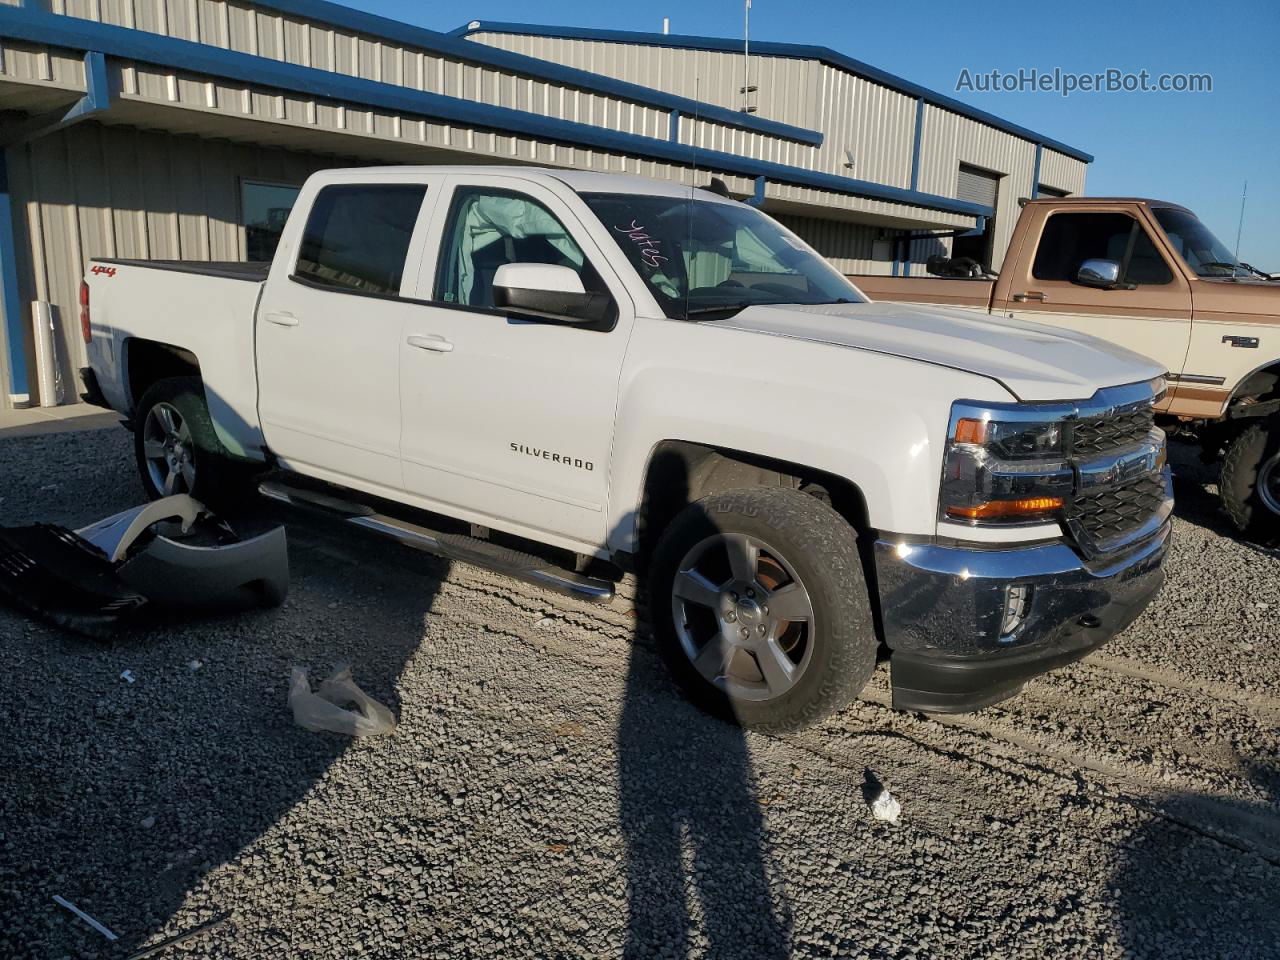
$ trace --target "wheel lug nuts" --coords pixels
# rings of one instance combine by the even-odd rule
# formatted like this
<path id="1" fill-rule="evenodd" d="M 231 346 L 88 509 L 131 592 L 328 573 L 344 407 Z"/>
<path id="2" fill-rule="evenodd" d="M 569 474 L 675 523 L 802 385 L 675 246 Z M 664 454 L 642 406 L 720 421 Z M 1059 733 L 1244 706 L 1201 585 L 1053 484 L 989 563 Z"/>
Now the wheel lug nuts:
<path id="1" fill-rule="evenodd" d="M 750 631 L 744 626 L 741 630 L 741 635 L 745 640 L 749 635 Z"/>
<path id="2" fill-rule="evenodd" d="M 752 589 L 746 589 L 746 596 L 749 598 L 755 598 L 755 591 Z"/>
<path id="3" fill-rule="evenodd" d="M 762 624 L 758 626 L 758 632 L 763 636 L 766 632 L 766 625 Z"/>
<path id="4" fill-rule="evenodd" d="M 739 599 L 739 595 L 735 592 L 731 592 L 730 595 L 731 600 L 735 601 L 735 602 Z"/>
<path id="5" fill-rule="evenodd" d="M 726 619 L 731 622 L 736 621 L 736 614 L 734 611 L 730 611 L 725 614 Z"/>

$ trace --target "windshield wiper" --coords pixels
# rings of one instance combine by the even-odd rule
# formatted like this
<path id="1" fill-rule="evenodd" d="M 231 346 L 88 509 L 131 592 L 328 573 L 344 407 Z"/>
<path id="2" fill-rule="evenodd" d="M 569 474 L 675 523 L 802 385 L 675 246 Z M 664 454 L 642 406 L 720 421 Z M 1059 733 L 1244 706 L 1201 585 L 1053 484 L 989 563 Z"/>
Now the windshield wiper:
<path id="1" fill-rule="evenodd" d="M 685 312 L 685 318 L 695 316 L 723 312 L 737 312 L 754 305 L 770 305 L 747 301 L 740 301 L 736 302 L 688 308 Z"/>
<path id="2" fill-rule="evenodd" d="M 1233 263 L 1214 261 L 1202 261 L 1200 266 L 1205 267 L 1213 267 L 1226 268 L 1232 271 L 1231 275 L 1233 278 L 1236 274 L 1235 271 L 1241 269 L 1246 269 L 1245 265 L 1238 263 Z"/>

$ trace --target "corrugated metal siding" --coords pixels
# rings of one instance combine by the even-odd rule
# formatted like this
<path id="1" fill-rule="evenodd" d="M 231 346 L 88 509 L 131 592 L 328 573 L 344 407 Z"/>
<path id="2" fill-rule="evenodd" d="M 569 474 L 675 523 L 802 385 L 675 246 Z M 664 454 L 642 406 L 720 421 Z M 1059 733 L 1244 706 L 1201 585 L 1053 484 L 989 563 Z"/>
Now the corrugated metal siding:
<path id="1" fill-rule="evenodd" d="M 607 95 L 603 95 L 439 56 L 415 48 L 240 3 L 223 0 L 50 0 L 50 11 L 203 43 L 241 52 L 351 76 L 599 126 L 606 129 L 667 139 L 670 112 Z M 173 102 L 201 102 L 198 89 L 174 96 L 175 81 L 162 75 L 152 85 L 129 89 L 150 97 L 161 97 L 168 91 Z M 762 159 L 778 140 L 755 133 L 751 144 Z M 224 91 L 240 98 L 249 96 L 244 90 Z M 217 109 L 220 102 L 206 104 Z"/>
<path id="2" fill-rule="evenodd" d="M 879 232 L 878 228 L 869 225 L 844 222 L 791 214 L 777 214 L 775 218 L 816 250 L 842 273 L 851 274 L 888 272 L 890 263 L 873 259 L 875 241 Z"/>
<path id="3" fill-rule="evenodd" d="M 84 123 L 9 151 L 9 171 L 18 244 L 22 317 L 29 318 L 32 299 L 53 303 L 64 382 L 76 389 L 75 371 L 86 363 L 78 323 L 78 286 L 90 257 L 214 260 L 235 260 L 244 258 L 244 233 L 239 214 L 239 178 L 299 184 L 314 171 L 333 165 L 333 161 L 283 150 Z"/>
<path id="4" fill-rule="evenodd" d="M 0 75 L 19 82 L 41 82 L 65 89 L 84 90 L 85 82 L 83 59 L 66 51 L 51 49 L 42 45 L 5 40 L 0 42 Z"/>
<path id="5" fill-rule="evenodd" d="M 909 187 L 914 137 L 915 99 L 827 64 L 791 58 L 751 56 L 751 82 L 760 88 L 753 98 L 759 116 L 823 131 L 826 140 L 820 148 L 762 138 L 762 143 L 752 145 L 745 131 L 728 131 L 717 141 L 699 141 L 699 146 L 736 142 L 741 153 L 809 169 L 846 175 L 903 188 Z M 744 58 L 738 54 L 597 41 L 476 32 L 467 38 L 504 50 L 544 59 L 734 109 L 743 107 Z M 846 147 L 854 152 L 854 168 L 846 168 Z M 773 155 L 755 151 L 772 147 Z"/>
<path id="6" fill-rule="evenodd" d="M 735 110 L 743 107 L 744 59 L 741 55 L 713 51 L 689 50 L 625 43 L 488 33 L 469 34 L 468 40 L 642 85 Z M 751 83 L 759 87 L 754 102 L 758 107 L 758 115 L 810 128 L 818 121 L 817 102 L 809 95 L 817 63 L 795 58 L 751 57 Z"/>
<path id="7" fill-rule="evenodd" d="M 1065 191 L 1069 194 L 1080 194 L 1084 193 L 1088 165 L 1076 159 L 1046 148 L 1042 152 L 1039 183 Z"/>
<path id="8" fill-rule="evenodd" d="M 923 120 L 919 190 L 953 196 L 956 192 L 959 164 L 964 163 L 1000 175 L 995 222 L 987 227 L 995 230 L 993 268 L 999 269 L 1019 214 L 1018 198 L 1031 196 L 1035 148 L 1033 144 L 1007 133 L 927 104 Z M 912 275 L 923 275 L 923 264 L 913 264 Z"/>

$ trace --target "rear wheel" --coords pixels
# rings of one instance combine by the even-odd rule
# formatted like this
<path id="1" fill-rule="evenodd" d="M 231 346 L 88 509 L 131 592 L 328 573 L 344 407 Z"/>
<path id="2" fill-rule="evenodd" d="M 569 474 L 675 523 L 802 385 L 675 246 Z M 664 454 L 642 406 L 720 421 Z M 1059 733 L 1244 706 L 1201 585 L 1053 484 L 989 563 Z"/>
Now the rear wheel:
<path id="1" fill-rule="evenodd" d="M 248 493 L 251 468 L 233 460 L 218 438 L 208 411 L 201 380 L 197 377 L 176 377 L 159 380 L 145 392 L 135 412 L 135 454 L 143 486 L 151 500 L 184 492 L 208 504 L 232 502 L 244 498 Z"/>
<path id="2" fill-rule="evenodd" d="M 830 507 L 795 489 L 750 489 L 715 494 L 687 507 L 671 523 L 655 549 L 649 588 L 655 631 L 664 657 L 693 701 L 744 726 L 784 732 L 807 726 L 848 704 L 865 685 L 874 670 L 877 642 L 854 530 Z"/>
<path id="3" fill-rule="evenodd" d="M 1224 507 L 1239 530 L 1246 535 L 1261 540 L 1270 540 L 1280 536 L 1280 417 L 1273 416 L 1256 420 L 1235 436 L 1227 448 L 1220 481 L 1220 491 Z"/>

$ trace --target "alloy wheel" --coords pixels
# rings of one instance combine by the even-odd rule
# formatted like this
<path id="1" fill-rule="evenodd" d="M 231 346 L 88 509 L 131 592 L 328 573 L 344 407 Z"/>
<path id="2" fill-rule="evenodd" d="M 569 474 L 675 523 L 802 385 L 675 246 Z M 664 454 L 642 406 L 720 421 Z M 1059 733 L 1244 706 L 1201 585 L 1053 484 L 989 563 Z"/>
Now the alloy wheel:
<path id="1" fill-rule="evenodd" d="M 816 626 L 812 600 L 792 565 L 776 549 L 752 535 L 725 533 L 706 537 L 687 552 L 677 568 L 672 587 L 672 612 L 681 648 L 701 676 L 724 693 L 736 699 L 759 701 L 775 699 L 790 690 L 804 673 L 811 659 Z"/>

